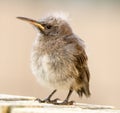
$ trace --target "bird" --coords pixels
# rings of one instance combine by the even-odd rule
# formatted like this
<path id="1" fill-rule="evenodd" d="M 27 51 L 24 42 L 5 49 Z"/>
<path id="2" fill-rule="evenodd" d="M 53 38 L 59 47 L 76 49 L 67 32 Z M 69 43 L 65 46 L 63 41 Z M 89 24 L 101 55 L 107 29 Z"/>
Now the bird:
<path id="1" fill-rule="evenodd" d="M 40 102 L 53 103 L 51 104 L 62 105 L 74 105 L 72 104 L 76 101 L 69 101 L 71 95 L 74 90 L 81 98 L 84 94 L 88 98 L 91 94 L 89 89 L 90 73 L 88 66 L 88 57 L 86 53 L 84 41 L 77 35 L 73 32 L 73 28 L 70 25 L 66 17 L 62 15 L 62 16 L 58 14 L 51 14 L 41 18 L 40 20 L 37 20 L 21 16 L 17 17 L 19 19 L 27 22 L 33 25 L 36 30 L 37 28 L 37 36 L 34 41 L 33 43 L 31 55 L 31 69 L 33 74 L 37 79 L 39 83 L 44 85 L 47 87 L 54 89 L 52 93 L 46 98 L 43 100 L 39 99 L 35 99 Z M 68 94 L 64 100 L 59 102 L 59 98 L 54 99 L 52 100 L 51 98 L 57 90 L 67 90 Z"/>

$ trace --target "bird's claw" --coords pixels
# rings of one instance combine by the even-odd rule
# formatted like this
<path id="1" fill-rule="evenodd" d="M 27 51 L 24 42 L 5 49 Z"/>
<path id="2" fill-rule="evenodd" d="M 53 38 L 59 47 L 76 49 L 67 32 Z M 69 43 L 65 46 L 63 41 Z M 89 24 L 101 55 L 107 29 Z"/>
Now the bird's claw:
<path id="1" fill-rule="evenodd" d="M 49 103 L 56 104 L 58 100 L 61 100 L 58 98 L 51 100 L 49 98 L 42 100 L 38 98 L 34 100 L 37 101 L 41 103 Z"/>

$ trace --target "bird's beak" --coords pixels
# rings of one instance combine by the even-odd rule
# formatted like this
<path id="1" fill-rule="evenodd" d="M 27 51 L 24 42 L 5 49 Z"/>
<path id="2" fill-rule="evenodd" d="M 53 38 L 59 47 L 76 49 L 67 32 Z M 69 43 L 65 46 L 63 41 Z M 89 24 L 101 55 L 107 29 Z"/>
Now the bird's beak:
<path id="1" fill-rule="evenodd" d="M 37 21 L 29 18 L 23 17 L 17 17 L 17 18 L 22 20 L 25 21 L 26 21 L 33 25 L 37 27 L 42 31 L 44 31 L 45 28 L 40 24 L 41 23 Z"/>

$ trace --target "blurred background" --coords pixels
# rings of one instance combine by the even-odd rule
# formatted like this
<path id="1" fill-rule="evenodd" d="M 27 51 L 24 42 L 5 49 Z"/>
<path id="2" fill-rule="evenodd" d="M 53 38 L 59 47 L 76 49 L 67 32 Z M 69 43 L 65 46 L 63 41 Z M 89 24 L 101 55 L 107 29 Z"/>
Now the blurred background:
<path id="1" fill-rule="evenodd" d="M 32 44 L 36 36 L 36 31 L 28 24 L 15 18 L 18 16 L 25 16 L 30 18 L 39 19 L 49 13 L 54 12 L 64 12 L 68 14 L 70 19 L 70 23 L 73 28 L 75 33 L 79 35 L 85 42 L 87 46 L 87 50 L 89 59 L 88 63 L 90 68 L 91 76 L 90 85 L 91 93 L 92 93 L 91 97 L 86 99 L 84 96 L 81 100 L 75 92 L 70 99 L 74 99 L 78 102 L 94 104 L 111 105 L 118 107 L 120 107 L 120 0 L 2 0 L 0 3 L 0 94 L 9 94 L 29 96 L 33 96 L 37 97 L 44 98 L 52 91 L 38 84 L 35 78 L 32 74 L 30 67 L 30 55 Z M 63 100 L 66 96 L 68 91 L 60 91 L 55 94 L 54 98 L 55 97 L 59 97 Z"/>

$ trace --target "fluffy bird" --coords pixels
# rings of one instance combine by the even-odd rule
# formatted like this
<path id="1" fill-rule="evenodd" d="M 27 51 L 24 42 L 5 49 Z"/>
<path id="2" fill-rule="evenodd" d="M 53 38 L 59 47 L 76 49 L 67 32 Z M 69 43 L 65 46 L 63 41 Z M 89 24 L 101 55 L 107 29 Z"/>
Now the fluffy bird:
<path id="1" fill-rule="evenodd" d="M 69 101 L 70 96 L 74 90 L 81 98 L 83 95 L 83 93 L 86 97 L 90 96 L 89 85 L 90 74 L 87 63 L 88 58 L 87 57 L 83 40 L 79 37 L 73 32 L 72 28 L 64 17 L 59 15 L 49 15 L 37 21 L 29 18 L 23 17 L 16 17 L 19 19 L 26 21 L 31 24 L 37 29 L 38 33 L 38 34 L 33 44 L 31 58 L 31 66 L 33 74 L 35 75 L 40 84 L 44 84 L 44 85 L 54 89 L 52 93 L 45 99 L 44 100 L 38 99 L 36 99 L 40 102 L 44 102 L 51 103 L 59 105 L 69 105 L 73 104 L 74 101 Z M 53 100 L 51 98 L 56 91 L 61 89 L 64 89 L 69 91 L 67 96 L 63 102 L 58 102 L 58 98 Z"/>

